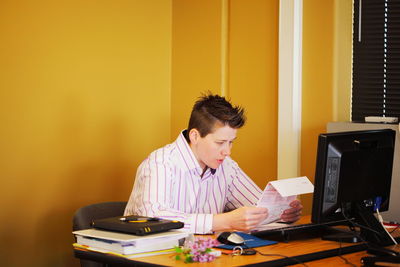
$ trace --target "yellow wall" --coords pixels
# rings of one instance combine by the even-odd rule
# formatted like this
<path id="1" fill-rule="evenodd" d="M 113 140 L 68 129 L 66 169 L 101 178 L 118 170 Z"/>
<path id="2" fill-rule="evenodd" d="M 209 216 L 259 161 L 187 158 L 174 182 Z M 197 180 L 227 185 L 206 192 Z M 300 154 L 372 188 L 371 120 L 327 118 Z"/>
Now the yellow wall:
<path id="1" fill-rule="evenodd" d="M 277 123 L 277 85 L 278 1 L 267 1 L 259 0 L 245 1 L 233 0 L 229 2 L 228 23 L 228 89 L 226 95 L 233 103 L 243 105 L 247 112 L 248 122 L 239 132 L 233 148 L 232 157 L 239 162 L 241 167 L 255 180 L 260 187 L 264 187 L 268 181 L 276 179 Z M 221 93 L 220 83 L 223 78 L 221 71 L 221 23 L 222 1 L 209 0 L 205 1 L 197 1 L 175 0 L 173 4 L 172 65 L 171 122 L 172 137 L 176 136 L 180 130 L 186 127 L 190 111 L 195 100 L 201 93 L 209 90 L 214 93 Z M 263 169 L 257 166 L 262 161 Z"/>
<path id="2" fill-rule="evenodd" d="M 229 83 L 228 94 L 234 102 L 241 104 L 246 108 L 248 120 L 246 125 L 239 132 L 233 151 L 233 158 L 239 162 L 243 170 L 263 189 L 268 181 L 277 179 L 277 112 L 278 106 L 277 102 L 278 88 L 278 33 L 279 1 L 250 0 L 252 1 L 231 0 L 230 4 L 229 45 Z"/>
<path id="3" fill-rule="evenodd" d="M 174 140 L 177 137 L 181 130 L 187 127 L 191 109 L 194 103 L 201 93 L 209 91 L 215 93 L 219 93 L 220 79 L 220 22 L 221 6 L 220 1 L 210 0 L 195 1 L 179 0 L 173 0 L 172 35 L 172 71 L 171 75 L 172 79 L 171 94 L 171 135 Z"/>
<path id="4" fill-rule="evenodd" d="M 222 0 L 189 1 L 185 0 L 122 1 L 36 1 L 0 1 L 0 147 L 1 207 L 0 254 L 5 266 L 77 266 L 71 251 L 71 222 L 73 213 L 79 206 L 102 201 L 127 200 L 132 186 L 136 168 L 149 152 L 175 139 L 180 130 L 186 127 L 190 109 L 201 92 L 210 91 L 220 93 L 221 78 L 228 81 L 227 95 L 235 103 L 243 105 L 247 109 L 248 123 L 238 134 L 232 156 L 261 188 L 277 176 L 278 35 L 279 1 L 251 0 L 247 1 L 229 0 L 227 78 L 221 75 L 221 40 Z M 325 130 L 325 124 L 332 120 L 333 16 L 334 1 L 304 0 L 303 35 L 303 119 L 301 173 L 314 179 L 316 136 Z M 308 196 L 304 201 L 307 214 L 312 206 Z"/>
<path id="5" fill-rule="evenodd" d="M 332 113 L 333 61 L 333 13 L 334 1 L 305 0 L 303 3 L 303 45 L 302 106 L 301 156 L 301 175 L 305 175 L 313 182 L 315 174 L 316 153 L 317 145 L 317 138 L 319 134 L 325 132 L 326 123 L 330 122 L 333 118 Z M 311 209 L 312 199 L 312 194 L 308 194 L 301 197 L 305 209 L 304 213 L 309 214 Z"/>
<path id="6" fill-rule="evenodd" d="M 35 1 L 0 1 L 0 173 L 1 181 L 0 222 L 0 255 L 3 266 L 72 266 L 73 259 L 71 247 L 72 239 L 71 231 L 72 213 L 80 206 L 101 201 L 128 200 L 136 168 L 149 152 L 170 141 L 170 121 L 171 1 Z"/>
<path id="7" fill-rule="evenodd" d="M 334 64 L 333 75 L 333 121 L 351 121 L 351 99 L 352 77 L 352 13 L 353 15 L 352 9 L 353 1 L 348 1 L 334 0 L 334 51 L 333 60 Z"/>

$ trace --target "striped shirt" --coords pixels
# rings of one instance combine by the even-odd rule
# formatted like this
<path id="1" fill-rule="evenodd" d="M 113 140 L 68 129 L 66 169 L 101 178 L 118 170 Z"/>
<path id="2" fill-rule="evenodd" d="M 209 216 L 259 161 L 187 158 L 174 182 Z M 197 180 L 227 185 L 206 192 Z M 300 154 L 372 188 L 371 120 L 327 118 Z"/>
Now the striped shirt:
<path id="1" fill-rule="evenodd" d="M 125 216 L 134 214 L 143 216 L 156 217 L 184 222 L 184 229 L 192 233 L 204 234 L 212 233 L 213 215 L 229 211 L 244 206 L 254 206 L 263 192 L 240 168 L 236 162 L 227 156 L 222 164 L 215 170 L 208 168 L 201 178 L 202 170 L 182 132 L 174 142 L 151 153 L 138 167 L 134 186 L 125 211 Z"/>

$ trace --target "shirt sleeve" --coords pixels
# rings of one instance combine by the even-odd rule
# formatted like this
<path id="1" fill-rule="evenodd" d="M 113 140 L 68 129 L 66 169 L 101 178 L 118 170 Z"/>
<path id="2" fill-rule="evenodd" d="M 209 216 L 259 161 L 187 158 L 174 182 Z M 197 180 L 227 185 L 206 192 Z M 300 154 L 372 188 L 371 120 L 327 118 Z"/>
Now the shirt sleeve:
<path id="1" fill-rule="evenodd" d="M 227 201 L 225 207 L 225 211 L 229 211 L 245 206 L 255 206 L 262 194 L 262 190 L 253 182 L 251 178 L 247 176 L 235 161 L 231 160 L 229 174 L 232 180 L 228 187 L 227 197 Z"/>
<path id="2" fill-rule="evenodd" d="M 204 234 L 212 233 L 213 214 L 189 214 L 172 208 L 169 203 L 172 203 L 173 183 L 173 175 L 175 175 L 168 163 L 146 159 L 139 167 L 136 176 L 134 186 L 124 213 L 125 216 L 134 214 L 143 216 L 156 217 L 172 220 L 177 220 L 184 223 L 184 230 L 185 230 L 191 233 Z"/>

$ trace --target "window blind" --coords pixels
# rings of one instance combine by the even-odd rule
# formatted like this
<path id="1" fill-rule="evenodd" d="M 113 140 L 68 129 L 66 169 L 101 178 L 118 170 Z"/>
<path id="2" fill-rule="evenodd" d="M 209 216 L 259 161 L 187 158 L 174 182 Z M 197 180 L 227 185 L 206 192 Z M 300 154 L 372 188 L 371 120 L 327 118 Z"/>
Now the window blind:
<path id="1" fill-rule="evenodd" d="M 352 91 L 352 121 L 364 121 L 365 116 L 400 117 L 400 0 L 354 0 L 353 33 L 353 68 Z"/>

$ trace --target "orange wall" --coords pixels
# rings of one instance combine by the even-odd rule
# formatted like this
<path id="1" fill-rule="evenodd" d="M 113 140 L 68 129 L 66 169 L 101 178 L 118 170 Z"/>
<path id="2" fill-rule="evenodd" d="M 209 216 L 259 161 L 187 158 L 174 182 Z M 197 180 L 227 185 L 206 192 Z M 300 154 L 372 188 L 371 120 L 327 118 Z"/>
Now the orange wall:
<path id="1" fill-rule="evenodd" d="M 248 123 L 238 134 L 238 138 L 235 142 L 232 157 L 239 162 L 241 167 L 262 187 L 266 186 L 267 180 L 276 180 L 277 120 L 277 83 L 278 1 L 265 1 L 261 0 L 243 1 L 231 0 L 229 5 L 228 40 L 228 88 L 226 96 L 232 99 L 233 103 L 243 105 L 247 111 Z M 196 1 L 174 0 L 173 5 L 172 60 L 171 127 L 172 139 L 186 126 L 193 103 L 200 94 L 209 90 L 214 93 L 221 93 L 220 85 L 222 77 L 220 65 L 221 49 L 221 1 L 210 0 L 206 1 Z M 264 168 L 258 168 L 261 161 Z"/>
<path id="2" fill-rule="evenodd" d="M 317 140 L 319 133 L 326 132 L 326 124 L 333 119 L 332 108 L 333 110 L 332 96 L 333 78 L 333 15 L 334 1 L 305 0 L 303 3 L 303 46 L 302 105 L 302 121 L 301 144 L 301 174 L 309 177 L 312 182 L 314 181 L 315 171 Z M 312 194 L 302 195 L 302 201 L 305 208 L 304 213 L 309 214 L 311 210 L 312 198 Z"/>
<path id="3" fill-rule="evenodd" d="M 279 1 L 253 0 L 249 1 L 233 0 L 230 5 L 229 52 L 229 85 L 228 94 L 234 102 L 241 104 L 246 108 L 248 120 L 246 125 L 238 132 L 238 139 L 234 145 L 233 158 L 237 160 L 243 170 L 263 189 L 268 181 L 277 179 L 277 114 L 278 78 L 278 33 Z"/>
<path id="4" fill-rule="evenodd" d="M 71 230 L 72 214 L 80 206 L 101 201 L 128 200 L 136 168 L 149 152 L 170 141 L 170 101 L 171 1 L 148 2 L 144 1 L 34 1 L 0 1 L 0 173 L 1 181 L 0 222 L 0 253 L 3 266 L 71 266 L 78 261 L 73 259 L 71 247 L 72 239 Z"/>
<path id="5" fill-rule="evenodd" d="M 136 168 L 149 152 L 175 139 L 180 130 L 186 127 L 190 109 L 200 93 L 209 90 L 215 93 L 221 93 L 221 15 L 222 1 L 209 0 L 201 1 L 172 0 L 134 1 L 37 1 L 0 1 L 0 130 L 1 134 L 0 145 L 1 209 L 0 252 L 4 266 L 78 266 L 71 252 L 71 222 L 73 213 L 79 206 L 102 201 L 127 200 L 132 186 Z M 228 97 L 247 108 L 248 123 L 239 133 L 232 155 L 261 188 L 277 176 L 278 19 L 279 1 L 251 0 L 247 1 L 231 0 L 229 4 L 228 39 Z M 325 125 L 332 117 L 332 104 L 330 98 L 332 93 L 333 1 L 304 0 L 303 49 L 303 120 L 301 173 L 314 179 L 316 135 L 325 130 Z M 310 199 L 305 197 L 306 213 L 310 208 Z"/>
<path id="6" fill-rule="evenodd" d="M 220 22 L 221 6 L 220 1 L 210 0 L 195 1 L 179 0 L 173 0 L 172 33 L 172 70 L 171 75 L 172 79 L 171 94 L 171 136 L 174 141 L 182 129 L 187 127 L 191 109 L 197 98 L 204 92 L 210 91 L 214 93 L 219 93 L 220 81 Z"/>

